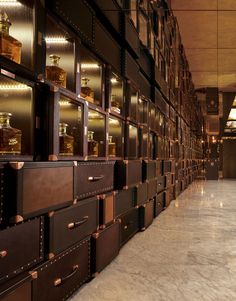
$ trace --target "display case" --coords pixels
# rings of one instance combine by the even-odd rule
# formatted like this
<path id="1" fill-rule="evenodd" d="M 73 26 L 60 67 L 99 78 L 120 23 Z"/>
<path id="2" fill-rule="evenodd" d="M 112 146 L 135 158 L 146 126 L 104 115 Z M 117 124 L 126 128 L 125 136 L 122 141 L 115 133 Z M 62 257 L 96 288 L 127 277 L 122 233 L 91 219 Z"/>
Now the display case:
<path id="1" fill-rule="evenodd" d="M 90 52 L 84 47 L 80 46 L 80 75 L 81 79 L 80 96 L 89 102 L 94 104 L 99 107 L 104 108 L 104 64 Z"/>
<path id="2" fill-rule="evenodd" d="M 148 19 L 147 18 L 143 13 L 142 11 L 139 11 L 139 37 L 142 43 L 145 47 L 148 47 L 149 39 L 148 23 Z"/>
<path id="3" fill-rule="evenodd" d="M 108 72 L 107 85 L 107 105 L 108 110 L 112 113 L 120 116 L 124 116 L 125 115 L 124 96 L 124 92 L 125 84 L 123 79 L 114 72 L 113 72 L 109 70 Z"/>
<path id="4" fill-rule="evenodd" d="M 149 125 L 150 129 L 155 130 L 156 112 L 156 108 L 154 103 L 150 102 L 149 103 Z"/>
<path id="5" fill-rule="evenodd" d="M 110 115 L 108 119 L 108 157 L 111 159 L 115 159 L 124 157 L 124 124 L 123 120 L 117 118 Z"/>
<path id="6" fill-rule="evenodd" d="M 148 100 L 143 97 L 139 97 L 138 104 L 138 120 L 140 124 L 144 125 L 148 125 L 149 117 L 149 104 Z"/>
<path id="7" fill-rule="evenodd" d="M 149 159 L 154 160 L 156 160 L 157 156 L 157 147 L 158 149 L 157 141 L 157 137 L 155 133 L 154 132 L 150 132 L 149 135 Z"/>
<path id="8" fill-rule="evenodd" d="M 23 160 L 25 161 L 33 159 L 34 149 L 35 112 L 34 108 L 35 100 L 35 85 L 32 83 L 7 72 L 1 68 L 0 75 L 0 160 L 5 161 L 14 160 L 12 161 Z M 3 75 L 8 73 L 10 77 Z"/>
<path id="9" fill-rule="evenodd" d="M 125 158 L 130 159 L 137 159 L 138 157 L 138 126 L 129 122 L 126 123 L 125 148 Z"/>
<path id="10" fill-rule="evenodd" d="M 76 93 L 76 83 L 78 74 L 77 71 L 77 53 L 75 44 L 75 40 L 73 36 L 70 32 L 49 16 L 47 16 L 46 25 L 46 34 L 45 38 L 46 46 L 46 56 L 45 79 L 51 82 L 56 85 L 66 88 Z"/>
<path id="11" fill-rule="evenodd" d="M 140 126 L 139 129 L 139 157 L 143 159 L 147 159 L 149 156 L 149 145 L 148 141 L 149 137 L 149 132 L 148 128 L 144 126 Z"/>
<path id="12" fill-rule="evenodd" d="M 127 119 L 132 121 L 134 122 L 138 122 L 138 114 L 139 96 L 139 92 L 135 85 L 131 84 L 133 83 L 128 83 L 127 86 L 126 105 L 126 115 Z"/>
<path id="13" fill-rule="evenodd" d="M 76 97 L 76 95 L 64 89 L 59 88 L 52 85 L 48 87 L 42 84 L 41 89 L 42 93 L 38 99 L 37 105 L 41 112 L 39 117 L 41 121 L 41 131 L 37 138 L 37 159 L 49 160 L 53 161 L 58 160 L 79 160 L 84 158 L 86 149 L 84 138 L 85 133 L 84 126 L 85 102 L 81 99 Z"/>
<path id="14" fill-rule="evenodd" d="M 94 109 L 89 108 L 88 110 L 88 114 L 87 137 L 87 155 L 89 159 L 94 159 L 104 157 L 106 157 L 106 113 L 100 112 Z"/>

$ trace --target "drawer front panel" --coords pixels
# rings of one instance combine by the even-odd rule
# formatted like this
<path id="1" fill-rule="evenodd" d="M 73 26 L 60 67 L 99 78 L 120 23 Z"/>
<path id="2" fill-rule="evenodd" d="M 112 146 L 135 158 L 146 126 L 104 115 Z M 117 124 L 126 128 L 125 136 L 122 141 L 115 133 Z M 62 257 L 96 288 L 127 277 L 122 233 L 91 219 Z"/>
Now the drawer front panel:
<path id="1" fill-rule="evenodd" d="M 163 170 L 164 174 L 167 173 L 171 172 L 172 168 L 172 161 L 167 160 L 169 161 L 164 160 L 163 166 Z"/>
<path id="2" fill-rule="evenodd" d="M 5 230 L 0 231 L 0 255 L 1 253 L 0 262 L 0 283 L 4 280 L 16 275 L 21 272 L 35 265 L 39 262 L 43 260 L 43 219 L 35 219 L 28 222 L 18 225 L 12 227 Z"/>
<path id="3" fill-rule="evenodd" d="M 162 192 L 160 191 L 164 190 L 165 186 L 165 178 L 163 175 L 162 177 L 158 177 L 157 180 L 157 193 Z"/>
<path id="4" fill-rule="evenodd" d="M 38 274 L 38 278 L 34 287 L 34 292 L 37 296 L 37 301 L 42 301 L 49 300 L 58 301 L 65 300 L 86 281 L 90 278 L 90 237 L 81 242 L 77 245 L 60 254 L 53 259 L 47 262 L 41 266 L 37 269 Z"/>
<path id="5" fill-rule="evenodd" d="M 170 174 L 165 175 L 165 187 L 167 188 L 171 186 L 172 184 L 172 174 L 168 173 Z"/>
<path id="6" fill-rule="evenodd" d="M 3 301 L 29 301 L 33 300 L 31 298 L 32 291 L 31 290 L 31 282 L 29 281 L 27 282 L 26 282 L 15 289 L 14 289 L 2 298 L 0 295 L 0 300 Z"/>
<path id="7" fill-rule="evenodd" d="M 116 162 L 115 171 L 115 185 L 116 189 L 122 189 L 125 187 L 130 187 L 138 184 L 142 182 L 142 164 L 140 160 L 132 160 L 130 161 L 118 161 Z"/>
<path id="8" fill-rule="evenodd" d="M 156 179 L 148 181 L 148 199 L 150 199 L 154 197 L 156 195 L 157 191 L 157 180 Z"/>
<path id="9" fill-rule="evenodd" d="M 162 192 L 156 196 L 155 201 L 155 216 L 157 216 L 163 211 L 164 207 L 164 193 Z"/>
<path id="10" fill-rule="evenodd" d="M 103 227 L 113 221 L 115 217 L 114 212 L 114 194 L 113 192 L 108 194 L 100 196 L 99 205 L 99 224 Z"/>
<path id="11" fill-rule="evenodd" d="M 99 218 L 98 199 L 95 197 L 81 201 L 77 204 L 65 209 L 49 214 L 49 226 L 50 232 L 49 243 L 49 247 L 48 249 L 49 253 L 58 254 L 87 236 L 90 235 L 97 230 L 99 223 Z"/>
<path id="12" fill-rule="evenodd" d="M 139 212 L 138 208 L 134 208 L 122 216 L 120 217 L 121 221 L 121 245 L 122 245 L 126 242 L 139 230 Z"/>
<path id="13" fill-rule="evenodd" d="M 156 178 L 157 169 L 157 165 L 155 161 L 150 162 L 146 161 L 143 161 L 143 181 L 148 180 L 150 180 Z"/>
<path id="14" fill-rule="evenodd" d="M 102 231 L 97 232 L 99 233 L 94 233 L 92 236 L 92 272 L 94 273 L 102 271 L 114 258 L 118 255 L 120 247 L 120 223 L 121 222 L 117 221 L 116 222 Z"/>
<path id="15" fill-rule="evenodd" d="M 84 163 L 78 163 L 76 170 L 76 190 L 78 199 L 85 198 L 94 195 L 113 190 L 114 168 L 114 162 L 88 162 Z"/>
<path id="16" fill-rule="evenodd" d="M 149 227 L 152 223 L 154 216 L 154 200 L 151 200 L 151 201 L 140 207 L 140 230 L 144 230 Z"/>
<path id="17" fill-rule="evenodd" d="M 146 182 L 144 183 L 143 183 L 139 185 L 138 185 L 134 188 L 135 190 L 135 203 L 136 205 L 140 205 L 144 203 L 148 200 L 148 183 Z"/>
<path id="18" fill-rule="evenodd" d="M 134 188 L 130 188 L 126 190 L 121 190 L 116 192 L 115 197 L 115 215 L 116 217 L 124 213 L 133 207 L 134 207 Z"/>

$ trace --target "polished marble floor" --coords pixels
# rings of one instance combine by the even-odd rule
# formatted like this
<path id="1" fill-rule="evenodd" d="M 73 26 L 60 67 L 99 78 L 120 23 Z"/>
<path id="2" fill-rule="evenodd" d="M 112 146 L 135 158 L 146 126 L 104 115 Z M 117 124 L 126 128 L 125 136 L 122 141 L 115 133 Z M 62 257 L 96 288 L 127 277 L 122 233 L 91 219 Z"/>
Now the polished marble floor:
<path id="1" fill-rule="evenodd" d="M 180 301 L 236 301 L 236 181 L 230 180 L 221 180 L 219 181 L 196 181 L 161 214 L 145 232 L 138 233 L 122 248 L 118 257 L 95 279 L 83 287 L 71 300 L 76 301 Z"/>

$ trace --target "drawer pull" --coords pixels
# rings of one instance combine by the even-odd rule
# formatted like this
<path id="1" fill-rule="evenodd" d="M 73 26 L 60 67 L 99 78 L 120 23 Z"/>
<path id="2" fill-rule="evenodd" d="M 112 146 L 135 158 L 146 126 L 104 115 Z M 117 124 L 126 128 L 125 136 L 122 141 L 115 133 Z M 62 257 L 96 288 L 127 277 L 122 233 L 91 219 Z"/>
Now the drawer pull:
<path id="1" fill-rule="evenodd" d="M 70 229 L 73 229 L 82 225 L 88 221 L 89 217 L 90 216 L 84 216 L 82 220 L 81 221 L 73 222 L 69 223 L 67 227 Z"/>
<path id="2" fill-rule="evenodd" d="M 6 250 L 2 250 L 1 252 L 0 250 L 0 258 L 3 258 L 7 256 L 7 251 Z"/>
<path id="3" fill-rule="evenodd" d="M 61 285 L 75 275 L 78 271 L 79 267 L 78 265 L 74 265 L 71 273 L 68 275 L 62 278 L 58 278 L 54 280 L 54 286 L 57 287 Z"/>
<path id="4" fill-rule="evenodd" d="M 92 176 L 88 177 L 88 180 L 92 182 L 98 181 L 104 178 L 104 175 L 99 175 L 101 176 L 93 176 L 95 177 Z"/>
<path id="5" fill-rule="evenodd" d="M 158 186 L 161 186 L 162 184 L 163 183 L 158 183 Z"/>

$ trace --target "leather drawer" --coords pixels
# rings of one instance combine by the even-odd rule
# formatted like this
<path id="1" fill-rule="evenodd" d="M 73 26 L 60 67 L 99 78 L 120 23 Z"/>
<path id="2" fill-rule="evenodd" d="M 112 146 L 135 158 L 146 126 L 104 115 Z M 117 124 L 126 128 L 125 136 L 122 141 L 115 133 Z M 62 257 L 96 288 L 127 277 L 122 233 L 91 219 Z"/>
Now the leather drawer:
<path id="1" fill-rule="evenodd" d="M 168 160 L 164 160 L 163 165 L 163 172 L 164 174 L 169 173 L 172 171 L 172 161 Z"/>
<path id="2" fill-rule="evenodd" d="M 146 182 L 141 184 L 140 184 L 136 186 L 135 186 L 134 190 L 135 200 L 135 205 L 140 205 L 146 202 L 147 202 L 148 198 L 148 183 Z"/>
<path id="3" fill-rule="evenodd" d="M 157 172 L 157 177 L 164 175 L 163 174 L 163 161 L 159 159 L 157 160 L 156 161 L 157 171 L 156 174 Z"/>
<path id="4" fill-rule="evenodd" d="M 140 230 L 143 231 L 145 230 L 152 224 L 154 216 L 154 200 L 152 200 L 147 203 L 141 206 L 140 205 L 139 211 L 140 209 Z"/>
<path id="5" fill-rule="evenodd" d="M 168 189 L 164 191 L 164 194 L 165 198 L 164 196 L 165 203 L 165 207 L 166 209 L 169 205 L 171 201 L 170 198 L 170 192 Z"/>
<path id="6" fill-rule="evenodd" d="M 98 201 L 97 197 L 93 197 L 79 202 L 77 204 L 65 209 L 58 211 L 54 212 L 50 212 L 48 217 L 49 233 L 49 243 L 48 248 L 49 258 L 54 255 L 59 253 L 63 251 L 67 248 L 78 242 L 87 236 L 90 235 L 98 229 L 99 225 L 99 212 Z"/>
<path id="7" fill-rule="evenodd" d="M 33 284 L 34 294 L 37 296 L 36 301 L 44 301 L 48 300 L 53 301 L 58 301 L 65 300 L 84 283 L 90 278 L 90 237 L 89 237 L 82 241 L 78 244 L 68 249 L 63 253 L 61 253 L 51 260 L 38 267 L 35 271 L 38 273 L 38 278 Z"/>
<path id="8" fill-rule="evenodd" d="M 113 192 L 110 193 L 98 196 L 99 200 L 99 224 L 101 229 L 104 229 L 106 225 L 113 222 L 115 218 L 114 202 L 115 197 L 115 193 Z"/>
<path id="9" fill-rule="evenodd" d="M 43 218 L 38 218 L 9 228 L 4 230 L 0 231 L 0 283 L 7 279 L 20 273 L 27 269 L 28 269 L 35 265 L 39 262 L 43 260 L 44 253 L 43 250 L 43 224 L 44 226 Z"/>
<path id="10" fill-rule="evenodd" d="M 156 195 L 157 191 L 157 180 L 155 179 L 148 181 L 148 199 L 150 199 L 154 197 Z"/>
<path id="11" fill-rule="evenodd" d="M 2 285 L 0 287 L 0 300 L 3 301 L 31 301 L 32 299 L 32 283 L 33 279 L 31 275 L 28 274 L 30 273 L 25 273 L 22 275 L 18 276 L 11 280 L 6 282 Z"/>
<path id="12" fill-rule="evenodd" d="M 26 218 L 32 217 L 43 214 L 49 211 L 65 207 L 73 203 L 74 199 L 74 166 L 73 162 L 13 162 L 6 167 L 6 193 L 4 197 L 4 206 L 6 210 L 7 218 L 13 223 L 19 222 Z"/>
<path id="13" fill-rule="evenodd" d="M 126 190 L 120 190 L 115 192 L 115 206 L 114 204 L 115 212 L 115 217 L 116 217 L 126 212 L 133 207 L 134 207 L 135 203 L 134 202 L 134 188 L 130 188 Z"/>
<path id="14" fill-rule="evenodd" d="M 121 246 L 127 242 L 139 229 L 139 209 L 137 208 L 133 208 L 135 209 L 131 209 L 131 210 L 120 217 L 121 221 Z"/>
<path id="15" fill-rule="evenodd" d="M 142 163 L 142 179 L 144 183 L 146 180 L 150 180 L 156 178 L 157 172 L 157 166 L 156 161 L 147 161 L 145 159 Z"/>
<path id="16" fill-rule="evenodd" d="M 94 274 L 100 272 L 118 255 L 120 247 L 120 221 L 117 221 L 111 225 L 103 230 L 93 234 L 91 242 L 92 246 L 92 273 Z"/>
<path id="17" fill-rule="evenodd" d="M 114 174 L 114 162 L 108 161 L 110 162 L 79 162 L 76 168 L 76 195 L 79 200 L 85 198 L 102 193 L 113 190 Z"/>
<path id="18" fill-rule="evenodd" d="M 156 218 L 163 210 L 164 208 L 164 192 L 159 193 L 157 196 L 156 194 L 155 201 L 155 207 L 154 214 Z"/>
<path id="19" fill-rule="evenodd" d="M 133 160 L 127 161 L 129 160 L 124 160 L 122 161 L 117 161 L 115 167 L 115 189 L 122 189 L 134 186 L 141 183 L 142 181 L 142 162 L 139 160 Z"/>
<path id="20" fill-rule="evenodd" d="M 165 188 L 167 188 L 171 186 L 172 184 L 172 174 L 169 173 L 165 175 Z"/>
<path id="21" fill-rule="evenodd" d="M 159 177 L 157 179 L 157 193 L 162 192 L 160 191 L 164 190 L 165 186 L 165 177 L 163 176 Z"/>

